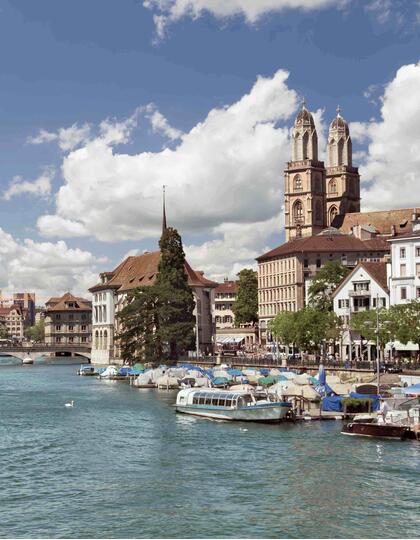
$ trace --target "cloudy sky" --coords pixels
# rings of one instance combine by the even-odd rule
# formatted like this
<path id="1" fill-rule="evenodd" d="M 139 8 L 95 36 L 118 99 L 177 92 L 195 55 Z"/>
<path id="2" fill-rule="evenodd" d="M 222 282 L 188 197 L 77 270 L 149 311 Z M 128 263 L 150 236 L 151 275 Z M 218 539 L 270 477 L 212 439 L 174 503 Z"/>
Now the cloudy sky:
<path id="1" fill-rule="evenodd" d="M 180 230 L 190 264 L 216 279 L 234 275 L 242 267 L 252 265 L 255 257 L 284 240 L 282 206 L 284 162 L 290 157 L 289 132 L 302 97 L 315 115 L 323 151 L 326 133 L 338 103 L 350 124 L 357 162 L 362 176 L 363 209 L 420 206 L 420 2 L 416 0 L 126 0 L 0 0 L 1 83 L 0 88 L 0 288 L 6 293 L 21 290 L 35 290 L 40 300 L 69 290 L 82 295 L 96 282 L 97 272 L 114 268 L 126 255 L 156 248 L 160 229 L 162 184 L 166 184 L 168 222 Z"/>

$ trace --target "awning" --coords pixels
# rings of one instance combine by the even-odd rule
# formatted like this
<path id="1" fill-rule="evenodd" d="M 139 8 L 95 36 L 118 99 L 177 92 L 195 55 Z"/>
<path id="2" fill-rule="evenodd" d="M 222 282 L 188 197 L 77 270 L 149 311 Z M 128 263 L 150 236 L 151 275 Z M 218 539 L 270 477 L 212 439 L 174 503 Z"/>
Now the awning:
<path id="1" fill-rule="evenodd" d="M 235 336 L 230 335 L 227 335 L 223 336 L 216 336 L 216 342 L 219 344 L 233 344 L 240 343 L 244 341 L 245 337 Z"/>
<path id="2" fill-rule="evenodd" d="M 411 342 L 404 344 L 398 341 L 393 342 L 387 343 L 385 349 L 390 351 L 391 345 L 395 350 L 400 351 L 417 351 L 419 350 L 418 345 Z"/>

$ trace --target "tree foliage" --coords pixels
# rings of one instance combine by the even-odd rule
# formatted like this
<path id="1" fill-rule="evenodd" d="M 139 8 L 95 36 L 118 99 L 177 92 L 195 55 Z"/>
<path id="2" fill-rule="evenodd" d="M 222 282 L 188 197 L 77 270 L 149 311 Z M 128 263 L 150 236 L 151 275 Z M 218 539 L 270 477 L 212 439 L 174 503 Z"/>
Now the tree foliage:
<path id="1" fill-rule="evenodd" d="M 39 322 L 32 326 L 26 329 L 25 334 L 26 338 L 30 340 L 32 340 L 36 342 L 44 342 L 45 340 L 45 324 L 44 319 L 40 319 Z"/>
<path id="2" fill-rule="evenodd" d="M 7 328 L 5 324 L 3 323 L 1 323 L 0 326 L 0 339 L 5 339 L 9 338 L 9 333 Z"/>
<path id="3" fill-rule="evenodd" d="M 285 345 L 294 345 L 305 351 L 318 351 L 322 342 L 333 340 L 338 337 L 340 329 L 340 323 L 339 319 L 333 312 L 317 310 L 311 307 L 307 307 L 295 312 L 280 312 L 269 325 L 271 332 Z"/>
<path id="4" fill-rule="evenodd" d="M 135 288 L 128 296 L 126 305 L 118 316 L 122 330 L 117 337 L 120 341 L 122 357 L 132 363 L 139 360 L 159 364 L 163 356 L 166 352 L 170 360 L 175 361 L 180 353 L 193 346 L 195 321 L 194 312 L 194 299 L 192 291 L 188 283 L 188 277 L 185 270 L 185 255 L 183 250 L 181 237 L 175 229 L 167 228 L 163 233 L 159 244 L 161 253 L 157 277 L 154 285 Z"/>
<path id="5" fill-rule="evenodd" d="M 258 320 L 258 284 L 257 273 L 251 269 L 243 269 L 238 274 L 239 280 L 237 293 L 235 302 L 233 306 L 233 311 L 235 319 L 235 325 L 251 323 L 256 323 Z"/>
<path id="6" fill-rule="evenodd" d="M 392 318 L 395 338 L 397 340 L 404 344 L 411 342 L 419 345 L 419 352 L 420 350 L 420 301 L 413 300 L 413 301 L 403 304 L 392 306 L 390 310 Z"/>
<path id="7" fill-rule="evenodd" d="M 382 307 L 378 312 L 374 309 L 360 312 L 353 314 L 351 318 L 351 327 L 362 335 L 366 339 L 370 341 L 376 341 L 377 335 L 377 316 L 379 319 L 379 326 L 378 339 L 380 349 L 384 349 L 386 343 L 395 338 L 395 330 L 393 318 L 391 310 Z"/>
<path id="8" fill-rule="evenodd" d="M 343 265 L 338 261 L 328 261 L 318 272 L 311 282 L 308 293 L 309 293 L 309 303 L 312 308 L 319 310 L 327 310 L 332 311 L 333 305 L 332 296 L 335 290 L 341 282 L 349 273 L 349 269 Z"/>

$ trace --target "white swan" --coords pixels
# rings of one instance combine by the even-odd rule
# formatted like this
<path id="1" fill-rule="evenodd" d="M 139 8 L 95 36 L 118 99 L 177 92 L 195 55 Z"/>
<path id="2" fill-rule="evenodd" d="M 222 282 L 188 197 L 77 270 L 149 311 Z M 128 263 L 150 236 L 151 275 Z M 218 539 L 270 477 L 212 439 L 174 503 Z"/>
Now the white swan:
<path id="1" fill-rule="evenodd" d="M 72 400 L 71 402 L 67 403 L 65 403 L 65 407 L 73 407 L 74 405 L 74 401 Z"/>

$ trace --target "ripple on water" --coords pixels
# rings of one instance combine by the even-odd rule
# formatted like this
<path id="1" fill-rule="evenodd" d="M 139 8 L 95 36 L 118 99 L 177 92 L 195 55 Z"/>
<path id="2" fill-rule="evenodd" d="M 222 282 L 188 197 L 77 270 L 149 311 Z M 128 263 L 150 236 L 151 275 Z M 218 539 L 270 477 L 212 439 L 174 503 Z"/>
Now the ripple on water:
<path id="1" fill-rule="evenodd" d="M 310 423 L 278 426 L 242 425 L 208 421 L 174 414 L 175 392 L 140 391 L 123 383 L 105 384 L 94 379 L 75 376 L 75 366 L 39 366 L 28 369 L 7 366 L 0 369 L 0 537 L 162 537 L 252 537 L 321 537 L 413 537 L 419 534 L 420 521 L 417 509 L 420 495 L 419 470 L 420 444 L 366 441 L 339 436 L 339 422 Z M 63 404 L 72 398 L 75 402 L 74 409 L 66 409 Z"/>

